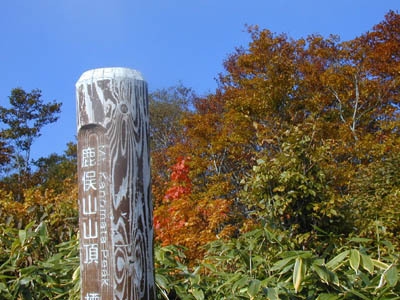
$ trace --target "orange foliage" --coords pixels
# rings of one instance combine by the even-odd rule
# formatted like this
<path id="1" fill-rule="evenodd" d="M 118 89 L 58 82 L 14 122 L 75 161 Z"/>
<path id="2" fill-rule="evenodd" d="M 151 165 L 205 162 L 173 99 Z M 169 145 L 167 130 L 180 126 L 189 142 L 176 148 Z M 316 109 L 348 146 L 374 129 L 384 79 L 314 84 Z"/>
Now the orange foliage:
<path id="1" fill-rule="evenodd" d="M 228 219 L 228 214 L 230 207 L 230 201 L 222 199 L 205 199 L 195 200 L 192 196 L 192 185 L 189 174 L 188 158 L 179 158 L 176 164 L 171 167 L 171 183 L 165 194 L 162 204 L 154 209 L 154 225 L 156 233 L 156 239 L 164 246 L 172 244 L 186 247 L 188 249 L 186 255 L 190 260 L 201 257 L 203 253 L 202 246 L 209 242 L 229 233 L 228 227 L 224 232 L 223 227 L 224 222 Z"/>

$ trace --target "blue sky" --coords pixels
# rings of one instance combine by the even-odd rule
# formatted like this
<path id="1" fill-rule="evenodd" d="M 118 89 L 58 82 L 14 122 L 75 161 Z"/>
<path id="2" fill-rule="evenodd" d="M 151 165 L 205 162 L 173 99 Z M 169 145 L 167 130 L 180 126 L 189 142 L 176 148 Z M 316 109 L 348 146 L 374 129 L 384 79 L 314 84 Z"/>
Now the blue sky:
<path id="1" fill-rule="evenodd" d="M 214 91 L 216 87 L 215 78 L 223 71 L 222 62 L 237 47 L 247 45 L 250 40 L 245 30 L 245 24 L 254 25 L 296 38 L 318 33 L 323 35 L 336 34 L 343 40 L 349 40 L 366 32 L 382 20 L 389 10 L 399 10 L 400 4 L 399 0 L 253 0 L 83 0 L 15 0 L 2 2 L 0 24 L 0 61 L 1 65 L 0 104 L 6 105 L 12 88 L 19 87 L 29 91 L 35 88 L 41 89 L 45 100 L 56 100 L 63 103 L 61 118 L 57 123 L 43 129 L 42 136 L 33 145 L 32 156 L 36 158 L 54 153 L 63 153 L 68 141 L 75 141 L 76 130 L 75 101 L 75 83 L 84 71 L 95 68 L 120 66 L 136 69 L 142 73 L 148 83 L 150 91 L 171 86 L 181 82 L 201 95 Z"/>

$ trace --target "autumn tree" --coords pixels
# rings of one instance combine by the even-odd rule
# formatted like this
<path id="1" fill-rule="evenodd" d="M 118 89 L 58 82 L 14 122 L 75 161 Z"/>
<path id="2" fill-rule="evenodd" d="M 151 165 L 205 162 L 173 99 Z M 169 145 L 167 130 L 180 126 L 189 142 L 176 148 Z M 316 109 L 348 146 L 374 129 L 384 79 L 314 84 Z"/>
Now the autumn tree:
<path id="1" fill-rule="evenodd" d="M 191 108 L 180 115 L 179 124 L 181 137 L 170 144 L 166 151 L 161 152 L 164 156 L 162 162 L 167 165 L 173 159 L 179 159 L 172 167 L 172 173 L 168 172 L 168 180 L 161 197 L 155 198 L 155 222 L 157 239 L 164 245 L 169 244 L 178 244 L 188 247 L 188 254 L 190 258 L 199 257 L 202 252 L 199 248 L 208 241 L 232 234 L 238 229 L 233 225 L 240 221 L 235 220 L 238 201 L 235 197 L 240 187 L 240 178 L 249 167 L 247 154 L 253 145 L 248 143 L 248 135 L 255 130 L 248 126 L 248 120 L 241 119 L 237 113 L 225 112 L 224 99 L 219 94 L 202 97 L 195 97 L 191 102 Z M 153 165 L 153 179 L 158 180 L 161 168 L 157 165 Z M 153 162 L 157 154 L 157 150 L 152 155 Z M 182 157 L 190 157 L 190 161 L 186 160 L 182 161 Z M 155 190 L 160 190 L 160 184 L 156 184 Z"/>
<path id="2" fill-rule="evenodd" d="M 226 99 L 217 90 L 216 94 L 196 99 L 193 113 L 187 114 L 183 121 L 185 128 L 186 139 L 181 143 L 175 145 L 170 151 L 180 155 L 191 157 L 191 177 L 193 185 L 193 194 L 198 199 L 211 199 L 209 200 L 224 199 L 231 202 L 230 211 L 230 219 L 236 227 L 240 227 L 243 208 L 238 196 L 241 187 L 240 182 L 253 163 L 252 154 L 255 149 L 254 129 L 248 119 L 236 112 L 226 108 Z"/>
<path id="3" fill-rule="evenodd" d="M 320 128 L 320 136 L 324 138 L 345 138 L 356 141 L 364 133 L 375 130 L 380 116 L 386 119 L 393 113 L 398 84 L 396 78 L 398 48 L 397 47 L 398 15 L 390 11 L 383 23 L 374 27 L 375 31 L 364 35 L 351 41 L 341 43 L 338 36 L 325 37 L 314 35 L 296 40 L 288 38 L 285 34 L 276 35 L 267 30 L 260 30 L 256 27 L 249 28 L 252 39 L 247 50 L 239 50 L 230 56 L 225 63 L 226 73 L 220 77 L 221 86 L 230 106 L 265 127 L 265 133 L 271 135 L 274 129 L 303 123 L 307 120 L 313 119 Z M 384 72 L 377 71 L 373 65 L 384 65 L 389 69 Z M 385 62 L 379 63 L 376 57 L 385 58 Z M 385 55 L 379 55 L 382 51 L 386 51 Z"/>
<path id="4" fill-rule="evenodd" d="M 338 234 L 348 234 L 351 224 L 341 222 L 347 218 L 350 205 L 348 196 L 360 168 L 368 169 L 371 164 L 387 158 L 376 148 L 367 146 L 369 142 L 388 143 L 397 143 L 398 127 L 390 125 L 398 119 L 398 87 L 399 54 L 398 47 L 399 15 L 390 11 L 384 21 L 374 27 L 372 31 L 351 41 L 341 42 L 338 36 L 323 37 L 317 34 L 295 40 L 284 34 L 277 34 L 254 27 L 248 27 L 252 40 L 247 49 L 240 48 L 224 62 L 226 72 L 220 76 L 218 89 L 215 93 L 196 100 L 194 104 L 195 111 L 184 118 L 186 139 L 171 149 L 177 153 L 191 156 L 193 193 L 200 198 L 229 199 L 235 201 L 233 207 L 246 218 L 262 199 L 254 197 L 250 206 L 243 206 L 244 202 L 239 193 L 242 187 L 239 183 L 249 175 L 254 177 L 251 170 L 259 158 L 266 161 L 265 168 L 275 180 L 274 185 L 268 180 L 261 181 L 271 186 L 270 204 L 279 207 L 275 220 L 277 226 L 282 223 L 282 217 L 286 228 L 297 225 L 297 233 L 307 233 L 314 226 L 327 229 L 328 224 Z M 377 140 L 373 141 L 372 136 L 382 136 Z M 267 214 L 275 211 L 266 209 Z M 277 196 L 282 203 L 277 204 Z"/>
<path id="5" fill-rule="evenodd" d="M 256 213 L 260 216 L 265 212 L 264 218 L 275 219 L 275 225 L 285 227 L 295 225 L 302 232 L 309 232 L 312 225 L 321 227 L 325 224 L 339 235 L 348 232 L 349 225 L 339 220 L 351 220 L 355 215 L 346 219 L 351 205 L 358 206 L 358 211 L 371 200 L 354 202 L 351 192 L 357 193 L 353 188 L 354 180 L 359 177 L 367 178 L 359 172 L 373 172 L 382 161 L 393 161 L 388 152 L 381 149 L 391 148 L 398 143 L 398 128 L 395 124 L 398 119 L 399 96 L 398 89 L 400 15 L 390 11 L 382 23 L 375 26 L 373 30 L 351 41 L 343 42 L 336 36 L 323 37 L 316 34 L 296 41 L 283 34 L 276 35 L 267 30 L 260 30 L 256 27 L 249 28 L 252 39 L 247 50 L 240 49 L 225 62 L 226 72 L 220 79 L 223 96 L 226 100 L 225 107 L 233 110 L 252 121 L 259 147 L 255 157 L 264 161 L 257 169 L 251 180 L 259 189 L 249 209 L 257 208 Z M 309 139 L 306 147 L 301 146 L 305 138 Z M 376 193 L 383 188 L 376 186 Z M 297 130 L 302 134 L 293 135 Z M 385 200 L 381 197 L 377 203 Z M 380 143 L 379 147 L 372 146 Z"/>

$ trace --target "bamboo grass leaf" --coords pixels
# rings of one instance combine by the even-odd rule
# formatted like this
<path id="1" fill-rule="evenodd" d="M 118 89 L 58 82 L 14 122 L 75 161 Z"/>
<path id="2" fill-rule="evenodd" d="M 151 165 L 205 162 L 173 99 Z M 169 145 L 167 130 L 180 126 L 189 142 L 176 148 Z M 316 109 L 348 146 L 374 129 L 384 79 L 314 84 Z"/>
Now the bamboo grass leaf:
<path id="1" fill-rule="evenodd" d="M 306 267 L 301 257 L 297 257 L 295 262 L 293 276 L 293 283 L 296 294 L 300 289 L 300 287 L 305 275 L 306 269 Z"/>
<path id="2" fill-rule="evenodd" d="M 351 250 L 350 251 L 350 265 L 352 269 L 356 272 L 358 272 L 359 267 L 360 263 L 360 254 L 358 250 L 353 249 Z"/>

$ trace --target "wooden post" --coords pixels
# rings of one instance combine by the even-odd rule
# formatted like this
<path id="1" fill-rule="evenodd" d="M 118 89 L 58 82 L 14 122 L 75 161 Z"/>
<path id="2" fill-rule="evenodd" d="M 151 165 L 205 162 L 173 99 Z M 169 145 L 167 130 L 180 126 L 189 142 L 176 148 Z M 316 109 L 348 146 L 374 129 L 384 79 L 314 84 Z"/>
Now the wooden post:
<path id="1" fill-rule="evenodd" d="M 147 93 L 147 84 L 138 71 L 124 68 L 105 68 L 90 70 L 82 74 L 76 85 L 77 107 L 79 203 L 81 294 L 81 300 L 104 300 L 115 299 L 122 300 L 155 299 L 153 255 L 153 233 L 150 185 L 149 132 L 149 117 Z"/>

